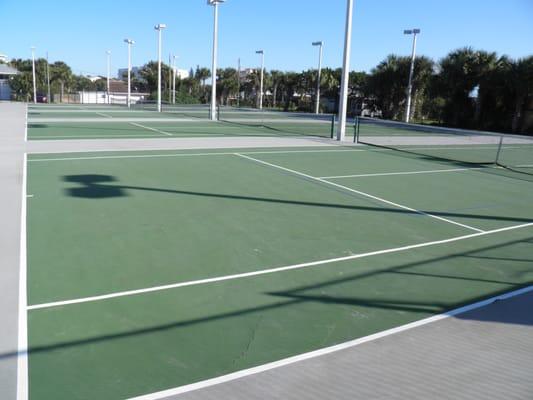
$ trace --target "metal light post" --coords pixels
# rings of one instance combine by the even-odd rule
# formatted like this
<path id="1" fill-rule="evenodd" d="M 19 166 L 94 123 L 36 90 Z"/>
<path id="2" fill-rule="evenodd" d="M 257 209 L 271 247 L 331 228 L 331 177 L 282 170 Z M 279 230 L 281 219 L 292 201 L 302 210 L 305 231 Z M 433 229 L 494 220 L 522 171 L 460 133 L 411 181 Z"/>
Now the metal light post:
<path id="1" fill-rule="evenodd" d="M 407 101 L 405 117 L 405 122 L 408 123 L 410 119 L 411 101 L 412 85 L 412 81 L 414 70 L 414 66 L 416 54 L 416 44 L 417 36 L 420 32 L 420 29 L 414 29 L 410 30 L 404 30 L 404 34 L 408 35 L 413 34 L 413 39 L 412 50 L 411 61 L 407 91 Z"/>
<path id="2" fill-rule="evenodd" d="M 172 70 L 173 74 L 172 89 L 172 104 L 175 104 L 176 86 L 176 77 L 177 73 L 176 66 L 176 60 L 177 56 L 173 54 L 172 58 L 173 62 L 173 66 Z"/>
<path id="3" fill-rule="evenodd" d="M 106 51 L 107 59 L 107 103 L 110 104 L 110 61 L 111 51 L 107 50 L 109 51 Z"/>
<path id="4" fill-rule="evenodd" d="M 35 47 L 33 46 L 31 47 L 32 53 L 32 64 L 33 84 L 33 101 L 35 105 L 37 103 L 36 84 L 36 78 L 35 59 Z"/>
<path id="5" fill-rule="evenodd" d="M 154 27 L 154 29 L 158 31 L 158 90 L 157 111 L 161 112 L 161 68 L 162 60 L 161 61 L 162 54 L 161 56 L 162 50 L 162 30 L 166 28 L 166 24 L 159 24 Z"/>
<path id="6" fill-rule="evenodd" d="M 47 82 L 47 103 L 50 104 L 51 102 L 51 96 L 50 79 L 49 64 L 48 51 L 46 54 L 47 70 L 46 68 Z"/>
<path id="7" fill-rule="evenodd" d="M 354 0 L 347 0 L 346 22 L 345 31 L 344 56 L 343 57 L 343 66 L 341 83 L 340 104 L 339 109 L 337 133 L 337 140 L 343 141 L 345 137 L 346 127 L 347 102 L 349 77 L 349 69 L 351 48 L 352 20 L 353 8 Z"/>
<path id="8" fill-rule="evenodd" d="M 240 92 L 241 94 L 240 87 L 240 83 L 241 67 L 241 63 L 240 58 L 238 58 L 238 62 L 237 79 L 237 107 L 241 106 L 240 105 Z"/>
<path id="9" fill-rule="evenodd" d="M 135 43 L 133 40 L 129 39 L 124 39 L 124 42 L 128 44 L 128 61 L 127 82 L 128 89 L 127 100 L 127 105 L 129 109 L 131 106 L 131 68 L 132 70 L 131 61 L 131 46 Z"/>
<path id="10" fill-rule="evenodd" d="M 264 50 L 259 50 L 255 53 L 261 55 L 261 65 L 260 84 L 260 89 L 259 106 L 260 111 L 263 107 L 263 90 L 264 70 Z"/>
<path id="11" fill-rule="evenodd" d="M 323 48 L 323 44 L 322 40 L 317 42 L 313 42 L 312 45 L 315 46 L 319 46 L 319 59 L 317 77 L 316 101 L 315 112 L 317 114 L 319 114 L 320 96 L 320 86 L 321 74 L 322 62 Z"/>
<path id="12" fill-rule="evenodd" d="M 213 6 L 214 10 L 214 21 L 213 38 L 212 61 L 211 80 L 212 78 L 211 96 L 210 119 L 214 121 L 218 120 L 217 119 L 216 110 L 216 86 L 217 78 L 216 80 L 217 66 L 218 38 L 218 4 L 225 2 L 225 0 L 207 0 L 207 4 Z"/>

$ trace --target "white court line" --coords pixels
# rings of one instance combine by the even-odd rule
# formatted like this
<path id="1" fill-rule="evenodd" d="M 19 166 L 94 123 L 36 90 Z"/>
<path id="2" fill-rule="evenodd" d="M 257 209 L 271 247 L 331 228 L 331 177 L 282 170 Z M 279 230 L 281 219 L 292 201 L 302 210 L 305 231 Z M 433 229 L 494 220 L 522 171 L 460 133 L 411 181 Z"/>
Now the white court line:
<path id="1" fill-rule="evenodd" d="M 27 352 L 28 348 L 27 313 L 27 258 L 26 235 L 26 213 L 27 190 L 26 186 L 27 182 L 27 156 L 24 152 L 23 163 L 22 190 L 20 240 L 19 281 L 18 318 L 18 336 L 17 359 L 17 400 L 24 400 L 28 399 L 28 356 Z"/>
<path id="2" fill-rule="evenodd" d="M 246 159 L 291 173 L 297 175 L 342 189 L 383 203 L 429 217 L 475 231 L 479 232 L 483 232 L 483 230 L 464 224 L 442 217 L 422 211 L 406 206 L 372 195 L 368 193 L 356 190 L 324 179 L 316 177 L 294 170 L 287 168 L 238 153 L 234 154 Z"/>
<path id="3" fill-rule="evenodd" d="M 105 156 L 71 157 L 56 158 L 36 159 L 31 159 L 27 162 L 62 161 L 101 159 L 144 158 L 170 157 L 189 156 L 205 156 L 225 154 L 226 155 L 233 155 L 236 153 L 234 152 L 218 153 L 214 152 L 202 153 L 186 153 L 188 154 L 179 153 L 163 154 L 165 153 L 145 155 L 133 155 L 121 156 L 117 155 Z M 334 149 L 301 150 L 245 151 L 240 152 L 240 154 L 279 154 L 302 153 L 337 152 L 393 152 L 396 150 L 390 149 L 377 149 L 366 146 L 356 149 L 342 147 L 342 145 L 336 144 Z M 129 151 L 133 152 L 154 151 L 159 151 L 162 149 L 146 150 L 140 150 L 136 149 L 130 150 L 111 149 L 105 150 L 99 149 L 93 151 L 89 150 L 84 153 L 97 152 L 116 152 Z M 462 149 L 464 148 L 446 147 L 443 146 L 439 147 L 426 147 L 422 148 L 418 147 L 417 149 L 431 150 L 436 149 Z M 39 136 L 35 138 L 56 137 L 68 137 L 66 136 Z M 332 147 L 332 144 L 325 142 L 323 146 Z M 298 147 L 306 147 L 305 144 Z M 71 136 L 75 138 L 80 136 Z M 470 149 L 474 149 L 472 146 Z"/>
<path id="4" fill-rule="evenodd" d="M 194 286 L 257 276 L 298 269 L 306 268 L 338 262 L 363 258 L 385 254 L 401 252 L 414 249 L 455 242 L 467 239 L 533 226 L 533 222 L 529 223 L 470 234 L 446 239 L 380 250 L 341 257 L 321 260 L 286 266 L 260 270 L 250 272 L 182 282 L 146 288 L 124 291 L 95 296 L 45 303 L 31 305 L 26 308 L 29 310 L 35 310 L 68 305 L 91 302 L 142 294 L 184 287 Z"/>
<path id="5" fill-rule="evenodd" d="M 73 157 L 57 158 L 29 159 L 28 162 L 62 161 L 102 159 L 142 158 L 172 157 L 195 156 L 205 156 L 228 155 L 235 155 L 234 151 L 230 152 L 185 153 L 154 154 L 145 155 L 141 154 L 137 155 L 118 156 L 120 155 L 107 156 Z M 242 152 L 239 154 L 273 154 L 296 153 L 334 152 L 339 152 L 343 151 L 350 152 L 361 152 L 368 151 L 363 149 L 351 150 L 339 150 L 328 149 L 324 150 L 290 150 L 270 151 Z M 102 152 L 102 150 L 97 150 L 97 152 Z M 108 150 L 116 152 L 118 150 Z M 146 152 L 151 150 L 142 150 Z M 134 149 L 129 151 L 135 151 Z"/>
<path id="6" fill-rule="evenodd" d="M 121 137 L 119 138 L 126 137 L 124 138 L 133 137 L 153 138 L 153 136 L 148 132 L 144 134 L 123 134 L 101 135 L 52 135 L 32 136 L 31 139 L 33 140 L 37 140 L 53 138 L 110 138 L 116 138 Z"/>
<path id="7" fill-rule="evenodd" d="M 228 382 L 299 362 L 315 358 L 351 348 L 369 342 L 436 322 L 477 309 L 487 306 L 495 302 L 509 299 L 533 291 L 533 286 L 524 288 L 490 298 L 465 306 L 410 323 L 393 328 L 343 343 L 287 358 L 225 375 L 187 385 L 130 398 L 129 400 L 156 400 L 163 399 L 168 397 L 198 390 L 219 384 Z"/>
<path id="8" fill-rule="evenodd" d="M 96 112 L 96 114 L 107 118 L 113 118 L 113 117 L 107 114 L 99 112 Z"/>
<path id="9" fill-rule="evenodd" d="M 138 123 L 130 122 L 130 126 L 131 125 L 139 127 L 152 131 L 156 132 L 161 133 L 168 136 L 172 136 L 173 135 L 169 133 L 158 129 L 149 127 Z"/>
<path id="10" fill-rule="evenodd" d="M 379 173 L 360 174 L 348 175 L 330 176 L 320 177 L 320 179 L 337 179 L 346 178 L 363 177 L 386 176 L 401 175 L 424 174 L 438 173 L 453 172 L 475 170 L 479 170 L 489 168 L 487 167 L 474 167 L 472 168 L 461 168 L 449 169 L 431 170 L 415 171 L 401 172 Z M 502 168 L 500 167 L 491 167 L 494 168 Z"/>

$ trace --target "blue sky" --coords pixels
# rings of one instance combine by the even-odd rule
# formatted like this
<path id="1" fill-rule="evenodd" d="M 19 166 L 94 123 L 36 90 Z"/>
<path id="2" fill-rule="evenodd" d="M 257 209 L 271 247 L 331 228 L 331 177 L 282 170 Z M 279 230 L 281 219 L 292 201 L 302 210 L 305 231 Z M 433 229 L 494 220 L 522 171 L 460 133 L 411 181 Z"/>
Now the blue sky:
<path id="1" fill-rule="evenodd" d="M 169 25 L 163 36 L 163 54 L 175 53 L 179 56 L 178 67 L 188 69 L 197 65 L 210 66 L 212 35 L 212 8 L 206 5 L 206 0 L 94 0 L 90 2 L 66 0 L 47 1 L 27 0 L 0 0 L 0 52 L 12 58 L 29 58 L 31 45 L 37 46 L 37 56 L 44 56 L 47 50 L 51 61 L 64 60 L 79 74 L 105 74 L 106 66 L 105 50 L 112 50 L 112 71 L 127 64 L 127 51 L 123 39 L 129 36 L 137 42 L 133 50 L 133 65 L 141 65 L 157 56 L 156 33 L 152 27 L 159 22 Z M 368 71 L 389 54 L 410 54 L 411 38 L 402 34 L 404 28 L 421 28 L 417 52 L 437 60 L 452 50 L 467 45 L 508 55 L 515 58 L 533 54 L 533 0 L 355 0 L 351 69 Z M 297 71 L 317 66 L 317 50 L 311 46 L 311 41 L 324 40 L 324 66 L 341 66 L 346 0 L 228 0 L 220 7 L 219 66 L 235 66 L 240 56 L 243 67 L 253 67 L 260 61 L 254 51 L 262 47 L 265 51 L 266 68 Z"/>

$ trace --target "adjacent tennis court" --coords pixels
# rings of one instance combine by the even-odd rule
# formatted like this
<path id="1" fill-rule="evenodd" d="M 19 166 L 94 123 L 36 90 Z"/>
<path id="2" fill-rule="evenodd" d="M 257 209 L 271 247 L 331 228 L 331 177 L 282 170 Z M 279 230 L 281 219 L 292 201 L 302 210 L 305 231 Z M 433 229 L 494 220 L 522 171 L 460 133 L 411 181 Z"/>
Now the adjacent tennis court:
<path id="1" fill-rule="evenodd" d="M 69 106 L 37 105 L 29 106 L 28 115 L 28 139 L 33 140 L 40 140 L 124 138 L 149 138 L 225 136 L 274 136 L 278 137 L 297 136 L 305 136 L 331 138 L 336 126 L 333 115 L 272 111 L 261 111 L 253 109 L 221 107 L 217 110 L 217 121 L 210 121 L 207 105 L 164 105 L 161 112 L 157 112 L 152 104 L 134 104 L 131 109 L 125 107 L 107 105 L 75 105 Z M 354 134 L 352 126 L 350 134 Z"/>
<path id="2" fill-rule="evenodd" d="M 310 149 L 274 149 L 52 154 L 28 156 L 28 290 L 29 382 L 31 398 L 78 399 L 89 398 L 122 399 L 186 385 L 379 332 L 532 283 L 531 246 L 533 239 L 532 186 L 525 174 L 493 165 L 461 165 L 428 156 L 366 146 Z"/>

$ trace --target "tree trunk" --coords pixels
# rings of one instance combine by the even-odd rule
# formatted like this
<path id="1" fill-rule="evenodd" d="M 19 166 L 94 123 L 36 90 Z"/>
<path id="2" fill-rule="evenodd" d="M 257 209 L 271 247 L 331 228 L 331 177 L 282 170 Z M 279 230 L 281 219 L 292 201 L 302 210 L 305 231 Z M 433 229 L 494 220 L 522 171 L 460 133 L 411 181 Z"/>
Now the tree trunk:
<path id="1" fill-rule="evenodd" d="M 276 106 L 277 89 L 277 85 L 274 85 L 273 90 L 273 108 L 277 107 Z"/>
<path id="2" fill-rule="evenodd" d="M 63 101 L 64 93 L 64 83 L 63 81 L 59 82 L 61 83 L 61 94 L 60 103 L 64 102 Z"/>

